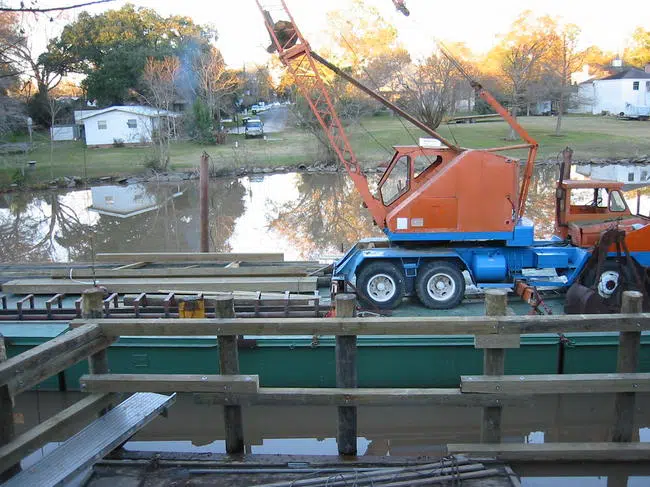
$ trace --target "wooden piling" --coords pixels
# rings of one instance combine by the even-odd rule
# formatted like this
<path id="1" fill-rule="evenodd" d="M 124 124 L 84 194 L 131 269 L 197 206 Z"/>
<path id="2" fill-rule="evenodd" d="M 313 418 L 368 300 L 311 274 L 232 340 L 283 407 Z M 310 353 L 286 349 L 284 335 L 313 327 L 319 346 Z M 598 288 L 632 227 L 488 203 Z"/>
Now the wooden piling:
<path id="1" fill-rule="evenodd" d="M 224 410 L 226 452 L 230 454 L 244 454 L 244 449 L 243 423 L 241 406 L 237 405 L 225 405 Z M 220 374 L 224 375 L 229 374 L 239 374 L 239 365 L 237 341 L 237 335 L 218 336 L 220 368 Z M 235 318 L 234 305 L 234 299 L 231 295 L 223 297 L 216 297 L 212 299 L 215 309 L 215 314 L 216 318 Z"/>
<path id="2" fill-rule="evenodd" d="M 209 252 L 209 215 L 208 188 L 209 177 L 208 170 L 208 164 L 209 156 L 206 151 L 202 153 L 200 161 L 200 252 Z"/>
<path id="3" fill-rule="evenodd" d="M 616 393 L 615 404 L 615 423 L 612 435 L 612 442 L 632 442 L 634 435 L 634 421 L 636 393 L 632 392 Z M 620 332 L 619 341 L 617 367 L 617 373 L 633 373 L 638 371 L 641 334 L 640 330 L 627 332 Z M 624 291 L 622 298 L 621 313 L 641 313 L 643 306 L 643 294 L 637 291 Z"/>
<path id="4" fill-rule="evenodd" d="M 14 435 L 13 400 L 10 394 L 8 384 L 0 385 L 0 446 L 6 445 L 13 439 Z M 10 467 L 5 472 L 0 471 L 0 484 L 21 470 L 20 463 L 16 463 Z M 4 337 L 0 334 L 0 364 L 8 359 L 7 358 Z"/>
<path id="5" fill-rule="evenodd" d="M 82 318 L 88 319 L 103 318 L 103 310 L 104 290 L 97 288 L 91 288 L 83 291 L 81 298 L 81 306 Z M 89 370 L 90 374 L 101 374 L 109 372 L 107 354 L 107 350 L 103 349 L 89 357 Z"/>
<path id="6" fill-rule="evenodd" d="M 481 441 L 485 443 L 501 443 L 501 422 L 502 410 L 500 406 L 483 408 L 482 414 Z M 484 375 L 504 375 L 504 368 L 505 348 L 498 348 L 498 344 L 493 343 L 488 345 L 479 343 L 481 337 L 476 336 L 476 346 L 484 349 L 484 360 L 483 371 Z M 488 289 L 485 293 L 485 307 L 487 316 L 505 316 L 507 305 L 507 291 L 502 289 Z"/>
<path id="7" fill-rule="evenodd" d="M 336 385 L 340 388 L 357 388 L 357 335 L 342 335 L 336 337 Z M 353 406 L 338 406 L 337 442 L 339 455 L 357 455 L 357 408 Z M 354 317 L 356 309 L 356 296 L 352 294 L 337 294 L 335 299 L 336 315 L 339 318 Z"/>

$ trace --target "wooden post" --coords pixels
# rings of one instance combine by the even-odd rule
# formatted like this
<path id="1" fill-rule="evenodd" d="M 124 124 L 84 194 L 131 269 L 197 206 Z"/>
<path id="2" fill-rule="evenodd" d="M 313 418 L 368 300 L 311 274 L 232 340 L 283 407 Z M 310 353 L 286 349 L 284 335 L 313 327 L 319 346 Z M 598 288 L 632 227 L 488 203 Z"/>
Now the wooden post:
<path id="1" fill-rule="evenodd" d="M 635 392 L 630 392 L 616 393 L 615 404 L 615 424 L 612 436 L 612 442 L 632 442 L 634 434 Z M 633 373 L 638 371 L 641 334 L 640 332 L 620 332 L 617 365 L 617 373 Z M 622 298 L 621 313 L 641 313 L 643 306 L 643 294 L 637 291 L 624 291 Z"/>
<path id="2" fill-rule="evenodd" d="M 244 443 L 242 414 L 241 405 L 225 405 L 224 410 L 226 452 L 230 454 L 244 454 Z M 237 341 L 237 336 L 234 335 L 230 336 L 218 336 L 219 354 L 220 374 L 239 374 L 239 365 Z M 235 318 L 234 305 L 234 298 L 230 296 L 214 297 L 215 313 L 216 318 Z"/>
<path id="3" fill-rule="evenodd" d="M 103 307 L 104 291 L 98 288 L 91 288 L 83 291 L 81 298 L 81 306 L 82 318 L 88 319 L 103 318 Z M 106 348 L 89 357 L 89 374 L 103 374 L 109 372 L 107 354 Z"/>
<path id="4" fill-rule="evenodd" d="M 209 215 L 208 188 L 209 179 L 208 166 L 209 155 L 205 152 L 202 153 L 200 161 L 200 252 L 209 252 Z"/>
<path id="5" fill-rule="evenodd" d="M 336 337 L 336 386 L 340 388 L 357 388 L 357 335 L 343 335 Z M 338 406 L 337 444 L 340 455 L 357 455 L 357 408 L 353 406 Z M 356 309 L 356 296 L 352 294 L 337 294 L 335 300 L 337 318 L 354 317 Z"/>
<path id="6" fill-rule="evenodd" d="M 0 385 L 0 446 L 6 445 L 13 439 L 14 435 L 13 400 L 9 392 L 9 387 L 6 385 Z M 20 462 L 8 468 L 5 472 L 0 471 L 0 483 L 4 482 L 21 470 Z M 4 362 L 7 358 L 4 337 L 0 334 L 0 363 Z"/>
<path id="7" fill-rule="evenodd" d="M 481 441 L 485 443 L 501 443 L 501 422 L 502 410 L 499 406 L 483 408 L 482 414 Z M 493 348 L 495 344 L 491 345 L 485 345 L 484 352 L 484 360 L 483 371 L 484 375 L 504 375 L 504 366 L 505 348 Z M 488 289 L 485 293 L 485 307 L 487 316 L 505 316 L 507 304 L 507 291 L 502 289 Z M 475 345 L 481 348 L 480 337 L 476 337 Z"/>

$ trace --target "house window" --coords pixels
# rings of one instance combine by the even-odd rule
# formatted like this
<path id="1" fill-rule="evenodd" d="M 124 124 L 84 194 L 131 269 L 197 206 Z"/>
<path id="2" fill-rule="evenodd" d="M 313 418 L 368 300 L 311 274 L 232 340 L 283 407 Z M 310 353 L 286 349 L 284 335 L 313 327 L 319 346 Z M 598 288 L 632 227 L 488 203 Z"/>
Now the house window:
<path id="1" fill-rule="evenodd" d="M 107 123 L 105 120 L 101 120 L 97 122 L 98 130 L 106 130 L 107 128 Z"/>
<path id="2" fill-rule="evenodd" d="M 629 172 L 628 175 L 628 182 L 633 182 L 634 180 L 634 176 L 635 176 L 634 172 Z"/>
<path id="3" fill-rule="evenodd" d="M 645 85 L 646 89 L 646 92 L 649 92 L 650 94 L 650 81 L 646 81 Z"/>
<path id="4" fill-rule="evenodd" d="M 129 119 L 128 121 L 127 119 L 127 124 L 128 128 L 134 129 L 137 128 L 137 119 Z"/>
<path id="5" fill-rule="evenodd" d="M 639 81 L 634 81 L 633 84 L 633 89 L 634 91 L 638 91 L 639 89 L 639 85 L 640 85 Z"/>

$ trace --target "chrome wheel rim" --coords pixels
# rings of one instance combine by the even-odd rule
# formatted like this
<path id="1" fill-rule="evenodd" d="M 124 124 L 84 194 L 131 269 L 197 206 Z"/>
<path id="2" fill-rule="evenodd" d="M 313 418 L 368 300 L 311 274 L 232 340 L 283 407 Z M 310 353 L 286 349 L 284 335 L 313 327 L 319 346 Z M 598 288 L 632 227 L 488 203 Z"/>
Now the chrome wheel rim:
<path id="1" fill-rule="evenodd" d="M 383 274 L 376 274 L 370 278 L 366 286 L 366 290 L 369 297 L 376 302 L 386 302 L 393 298 L 395 295 L 397 287 L 395 281 L 391 276 L 381 273 Z"/>
<path id="2" fill-rule="evenodd" d="M 456 290 L 456 284 L 453 278 L 449 275 L 445 273 L 437 273 L 430 277 L 427 283 L 427 292 L 432 299 L 439 302 L 447 301 L 452 298 Z"/>
<path id="3" fill-rule="evenodd" d="M 608 298 L 612 296 L 616 291 L 619 285 L 619 281 L 620 277 L 619 273 L 615 271 L 604 271 L 600 276 L 598 284 L 598 292 L 601 297 Z"/>

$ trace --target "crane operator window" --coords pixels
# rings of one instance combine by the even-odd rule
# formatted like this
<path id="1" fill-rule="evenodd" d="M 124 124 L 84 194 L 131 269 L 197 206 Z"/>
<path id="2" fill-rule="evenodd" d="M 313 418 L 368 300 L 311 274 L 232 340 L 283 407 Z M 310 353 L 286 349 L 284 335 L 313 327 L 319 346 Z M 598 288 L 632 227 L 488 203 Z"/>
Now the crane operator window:
<path id="1" fill-rule="evenodd" d="M 402 156 L 395 164 L 386 180 L 384 182 L 381 188 L 381 194 L 384 205 L 389 205 L 395 201 L 400 196 L 408 190 L 409 182 L 409 162 L 407 156 Z"/>

